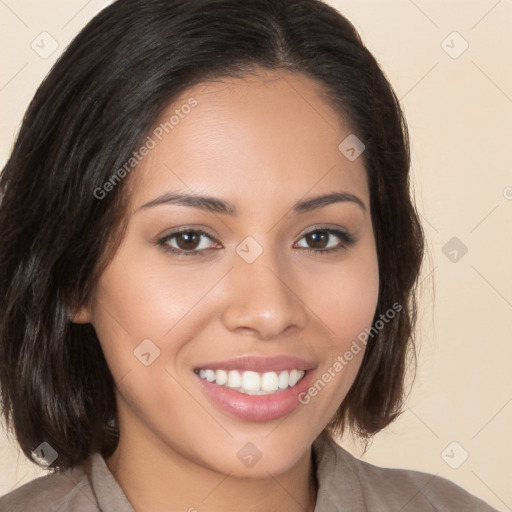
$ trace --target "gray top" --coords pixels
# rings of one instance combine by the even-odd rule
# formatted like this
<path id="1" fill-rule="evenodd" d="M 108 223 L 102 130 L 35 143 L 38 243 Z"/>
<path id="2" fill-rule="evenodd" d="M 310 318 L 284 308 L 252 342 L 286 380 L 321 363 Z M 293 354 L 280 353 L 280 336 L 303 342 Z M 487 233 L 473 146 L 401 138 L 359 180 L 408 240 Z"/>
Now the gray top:
<path id="1" fill-rule="evenodd" d="M 315 512 L 424 512 L 428 511 L 447 512 L 490 512 L 496 510 L 449 480 L 432 474 L 411 470 L 382 468 L 357 459 L 338 445 L 321 435 L 313 444 L 313 454 L 318 484 L 318 491 Z M 109 470 L 102 456 L 95 452 L 83 465 L 62 472 L 58 471 L 31 481 L 0 498 L 0 512 L 135 512 L 119 485 Z"/>

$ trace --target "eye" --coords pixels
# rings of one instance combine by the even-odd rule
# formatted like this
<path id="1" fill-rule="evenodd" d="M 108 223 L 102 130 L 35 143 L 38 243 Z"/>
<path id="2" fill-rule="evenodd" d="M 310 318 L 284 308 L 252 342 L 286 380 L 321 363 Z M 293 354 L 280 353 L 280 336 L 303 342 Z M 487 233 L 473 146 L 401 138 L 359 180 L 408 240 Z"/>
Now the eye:
<path id="1" fill-rule="evenodd" d="M 354 237 L 345 231 L 334 229 L 323 228 L 321 229 L 315 229 L 305 234 L 301 239 L 305 241 L 301 244 L 300 240 L 297 244 L 300 247 L 305 249 L 309 252 L 322 254 L 329 253 L 345 249 L 352 245 L 355 241 Z"/>
<path id="2" fill-rule="evenodd" d="M 202 230 L 186 228 L 175 231 L 158 240 L 157 244 L 165 250 L 179 257 L 194 257 L 203 256 L 207 250 L 222 248 L 222 245 L 215 240 L 213 236 Z M 315 254 L 323 254 L 330 253 L 346 249 L 351 245 L 355 243 L 355 238 L 347 232 L 341 230 L 328 228 L 317 228 L 303 235 L 301 239 L 297 242 L 296 247 Z"/>
<path id="3" fill-rule="evenodd" d="M 200 255 L 200 253 L 208 249 L 217 248 L 220 246 L 209 234 L 201 230 L 187 228 L 176 231 L 164 237 L 157 242 L 164 250 L 178 255 L 187 257 Z"/>

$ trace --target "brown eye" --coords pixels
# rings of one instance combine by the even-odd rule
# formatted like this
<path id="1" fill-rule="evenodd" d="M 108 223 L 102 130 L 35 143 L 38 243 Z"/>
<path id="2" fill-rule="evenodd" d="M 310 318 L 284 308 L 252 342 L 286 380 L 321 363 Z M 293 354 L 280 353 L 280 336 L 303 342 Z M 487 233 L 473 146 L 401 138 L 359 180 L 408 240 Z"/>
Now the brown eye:
<path id="1" fill-rule="evenodd" d="M 308 244 L 310 248 L 320 249 L 324 249 L 327 245 L 329 241 L 330 234 L 326 231 L 316 231 L 314 232 L 308 233 L 305 237 Z"/>
<path id="2" fill-rule="evenodd" d="M 176 244 L 180 250 L 192 250 L 196 249 L 199 244 L 201 240 L 201 235 L 196 232 L 190 231 L 182 232 L 175 235 Z"/>
<path id="3" fill-rule="evenodd" d="M 312 253 L 321 254 L 325 254 L 341 250 L 346 249 L 355 243 L 355 238 L 347 232 L 336 229 L 316 229 L 305 234 L 297 244 L 299 248 L 304 249 Z"/>
<path id="4" fill-rule="evenodd" d="M 220 246 L 211 235 L 201 230 L 187 229 L 173 232 L 158 241 L 158 245 L 162 246 L 164 250 L 171 252 L 179 256 L 197 256 L 204 255 L 207 249 L 219 248 Z"/>

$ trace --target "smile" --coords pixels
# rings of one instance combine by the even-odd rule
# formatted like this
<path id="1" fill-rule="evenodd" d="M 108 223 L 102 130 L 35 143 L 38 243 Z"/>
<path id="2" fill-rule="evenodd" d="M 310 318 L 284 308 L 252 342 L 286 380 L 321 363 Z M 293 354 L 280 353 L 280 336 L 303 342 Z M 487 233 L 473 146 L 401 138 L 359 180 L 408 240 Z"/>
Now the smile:
<path id="1" fill-rule="evenodd" d="M 200 378 L 220 386 L 226 387 L 244 394 L 255 395 L 270 395 L 278 393 L 295 386 L 305 375 L 305 371 L 296 369 L 284 370 L 278 372 L 274 371 L 262 372 L 236 370 L 212 369 L 197 369 L 196 372 Z"/>
<path id="2" fill-rule="evenodd" d="M 298 397 L 307 390 L 316 373 L 318 363 L 295 357 L 282 355 L 273 357 L 251 356 L 244 356 L 222 361 L 204 361 L 198 364 L 193 371 L 200 389 L 214 407 L 230 415 L 242 420 L 256 422 L 275 420 L 293 412 L 297 408 L 304 407 Z"/>

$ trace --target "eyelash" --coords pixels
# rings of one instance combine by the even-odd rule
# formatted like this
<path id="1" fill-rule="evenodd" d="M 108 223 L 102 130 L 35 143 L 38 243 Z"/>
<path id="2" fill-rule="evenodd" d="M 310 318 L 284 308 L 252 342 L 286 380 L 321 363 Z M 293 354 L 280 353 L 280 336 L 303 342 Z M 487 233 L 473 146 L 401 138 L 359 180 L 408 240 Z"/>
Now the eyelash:
<path id="1" fill-rule="evenodd" d="M 182 233 L 192 233 L 209 238 L 211 241 L 216 242 L 212 236 L 203 230 L 197 229 L 184 228 L 175 231 L 168 235 L 160 239 L 156 242 L 158 246 L 161 246 L 164 251 L 171 253 L 177 256 L 186 258 L 203 256 L 207 249 L 188 251 L 172 247 L 167 243 L 176 236 Z M 325 249 L 316 249 L 304 247 L 299 248 L 313 254 L 322 255 L 331 254 L 338 251 L 345 250 L 356 242 L 355 238 L 345 231 L 329 228 L 315 228 L 303 234 L 300 240 L 311 234 L 321 232 L 336 236 L 341 240 L 341 245 Z"/>

